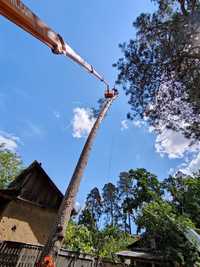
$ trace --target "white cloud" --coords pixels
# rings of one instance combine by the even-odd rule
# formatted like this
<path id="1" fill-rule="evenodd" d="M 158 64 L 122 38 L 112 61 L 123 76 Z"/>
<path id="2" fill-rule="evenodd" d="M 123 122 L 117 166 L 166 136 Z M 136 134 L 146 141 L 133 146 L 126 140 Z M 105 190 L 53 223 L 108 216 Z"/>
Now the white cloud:
<path id="1" fill-rule="evenodd" d="M 146 125 L 145 121 L 140 120 L 137 120 L 133 121 L 133 126 L 137 128 L 142 128 L 140 127 L 146 126 Z"/>
<path id="2" fill-rule="evenodd" d="M 196 153 L 200 149 L 200 145 L 199 143 L 191 145 L 191 141 L 190 140 L 185 138 L 180 132 L 176 132 L 170 129 L 165 129 L 161 132 L 162 133 L 157 135 L 155 143 L 155 147 L 156 151 L 157 152 L 161 154 L 161 156 L 168 155 L 168 157 L 172 159 L 175 158 L 182 158 L 188 153 Z"/>
<path id="3" fill-rule="evenodd" d="M 145 121 L 146 120 L 136 120 L 132 121 L 132 126 L 137 127 L 135 128 L 139 128 L 146 127 L 147 125 Z M 125 119 L 126 120 L 122 120 L 121 123 L 121 129 L 122 131 L 128 129 L 130 124 L 129 125 L 129 121 Z"/>
<path id="4" fill-rule="evenodd" d="M 174 168 L 170 168 L 168 174 L 174 175 L 176 173 L 180 171 L 181 172 L 192 175 L 193 173 L 198 171 L 200 168 L 200 142 L 195 143 L 191 143 L 191 140 L 190 140 L 186 138 L 179 132 L 174 131 L 170 129 L 163 128 L 163 129 L 160 135 L 159 133 L 156 138 L 155 145 L 156 152 L 157 152 L 162 156 L 167 155 L 170 159 L 174 159 L 179 158 L 184 160 L 181 164 Z"/>
<path id="5" fill-rule="evenodd" d="M 190 162 L 186 164 L 186 163 L 182 165 L 182 168 L 178 169 L 182 172 L 186 174 L 190 174 L 190 175 L 196 172 L 200 169 L 200 151 L 198 154 L 197 153 Z"/>
<path id="6" fill-rule="evenodd" d="M 91 110 L 89 109 L 87 109 L 78 107 L 73 110 L 74 116 L 72 122 L 73 132 L 72 134 L 74 138 L 80 138 L 84 137 L 88 135 L 95 121 L 95 119 Z"/>
<path id="7" fill-rule="evenodd" d="M 122 120 L 121 123 L 121 131 L 128 129 L 128 121 L 126 120 Z"/>
<path id="8" fill-rule="evenodd" d="M 155 130 L 156 129 L 152 126 L 149 126 L 148 131 L 149 133 L 153 133 Z"/>
<path id="9" fill-rule="evenodd" d="M 74 207 L 74 209 L 77 211 L 75 212 L 79 212 L 81 209 L 81 204 L 77 201 L 76 200 Z"/>
<path id="10" fill-rule="evenodd" d="M 156 139 L 154 144 L 156 152 L 162 156 L 167 156 L 171 159 L 183 159 L 183 161 L 180 165 L 175 168 L 170 168 L 169 174 L 173 174 L 179 171 L 188 174 L 192 174 L 200 169 L 200 142 L 192 143 L 190 139 L 185 138 L 183 134 L 172 130 L 160 125 L 159 128 L 161 133 L 156 135 Z M 156 134 L 156 130 L 153 126 L 149 126 L 145 121 L 137 120 L 133 121 L 133 125 L 138 128 L 144 127 L 148 128 L 148 132 Z M 183 129 L 187 125 L 183 122 L 179 123 Z"/>
<path id="11" fill-rule="evenodd" d="M 168 175 L 173 175 L 175 171 L 174 168 L 170 168 L 168 172 Z"/>
<path id="12" fill-rule="evenodd" d="M 15 152 L 17 150 L 18 146 L 19 138 L 13 135 L 0 131 L 0 147 L 2 144 L 3 148 L 10 150 L 11 152 Z"/>

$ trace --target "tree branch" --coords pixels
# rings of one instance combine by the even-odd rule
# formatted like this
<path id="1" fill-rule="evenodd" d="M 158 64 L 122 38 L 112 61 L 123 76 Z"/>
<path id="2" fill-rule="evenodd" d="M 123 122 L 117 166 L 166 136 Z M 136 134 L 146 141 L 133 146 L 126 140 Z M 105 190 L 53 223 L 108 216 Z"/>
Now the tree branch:
<path id="1" fill-rule="evenodd" d="M 197 1 L 196 0 L 192 0 L 192 5 L 191 9 L 192 15 L 194 13 Z"/>
<path id="2" fill-rule="evenodd" d="M 181 10 L 183 15 L 186 16 L 188 15 L 187 11 L 185 7 L 185 0 L 178 0 L 179 4 L 180 4 Z"/>

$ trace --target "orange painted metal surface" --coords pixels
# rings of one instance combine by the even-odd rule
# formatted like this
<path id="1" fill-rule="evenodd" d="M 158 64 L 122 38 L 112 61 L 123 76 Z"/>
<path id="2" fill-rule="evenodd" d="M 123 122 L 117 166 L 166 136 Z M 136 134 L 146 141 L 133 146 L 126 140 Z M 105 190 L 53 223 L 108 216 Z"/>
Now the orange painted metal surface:
<path id="1" fill-rule="evenodd" d="M 70 58 L 74 61 L 80 65 L 97 78 L 105 84 L 108 85 L 104 78 L 94 69 L 92 65 L 88 63 L 68 45 L 59 34 L 55 32 L 50 28 L 36 15 L 26 6 L 25 6 L 21 0 L 0 0 L 0 14 L 20 27 L 26 31 L 31 34 L 45 44 L 56 54 L 63 54 Z"/>
<path id="2" fill-rule="evenodd" d="M 62 46 L 61 42 L 57 33 L 56 33 L 51 29 L 42 21 L 41 21 L 39 17 L 34 14 L 29 8 L 24 5 L 22 1 L 18 0 L 0 0 L 0 14 L 4 16 L 11 21 L 31 34 L 42 42 L 44 43 L 52 49 L 56 49 L 55 48 L 62 53 Z"/>
<path id="3" fill-rule="evenodd" d="M 112 98 L 117 95 L 118 95 L 118 92 L 115 88 L 111 90 L 109 89 L 107 89 L 104 94 L 104 97 L 107 98 Z"/>

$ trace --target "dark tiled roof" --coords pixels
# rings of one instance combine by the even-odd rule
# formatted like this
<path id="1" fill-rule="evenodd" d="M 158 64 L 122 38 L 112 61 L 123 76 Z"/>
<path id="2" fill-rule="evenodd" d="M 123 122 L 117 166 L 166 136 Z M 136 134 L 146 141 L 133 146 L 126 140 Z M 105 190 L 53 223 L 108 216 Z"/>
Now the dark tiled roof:
<path id="1" fill-rule="evenodd" d="M 41 165 L 41 164 L 36 161 L 34 161 L 30 166 L 22 171 L 16 178 L 13 182 L 12 181 L 6 190 L 0 190 L 0 196 L 9 199 L 18 198 L 22 200 L 26 200 L 44 207 L 58 209 L 63 197 L 63 195 L 50 178 L 44 170 Z"/>
<path id="2" fill-rule="evenodd" d="M 13 199 L 17 197 L 19 193 L 19 191 L 15 189 L 0 189 L 0 197 L 6 199 Z"/>

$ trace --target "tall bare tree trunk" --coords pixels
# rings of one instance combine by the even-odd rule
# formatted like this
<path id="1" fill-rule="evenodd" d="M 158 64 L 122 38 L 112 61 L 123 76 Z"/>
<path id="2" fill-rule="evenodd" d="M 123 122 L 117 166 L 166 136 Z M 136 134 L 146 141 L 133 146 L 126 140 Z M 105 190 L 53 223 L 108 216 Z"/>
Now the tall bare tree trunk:
<path id="1" fill-rule="evenodd" d="M 72 211 L 75 200 L 80 184 L 82 175 L 85 168 L 87 164 L 90 151 L 98 129 L 108 110 L 112 103 L 116 98 L 118 96 L 114 96 L 113 98 L 107 99 L 102 108 L 87 139 L 79 159 L 71 179 L 59 209 L 57 216 L 56 221 L 52 229 L 47 242 L 42 251 L 39 262 L 38 261 L 38 266 L 42 266 L 41 264 L 46 256 L 51 256 L 55 262 L 57 256 L 59 251 L 62 246 L 64 239 L 65 231 L 66 233 L 66 228 L 70 219 L 71 211 Z"/>
<path id="2" fill-rule="evenodd" d="M 129 230 L 130 236 L 132 231 L 131 226 L 131 220 L 130 211 L 128 211 L 128 218 Z"/>

